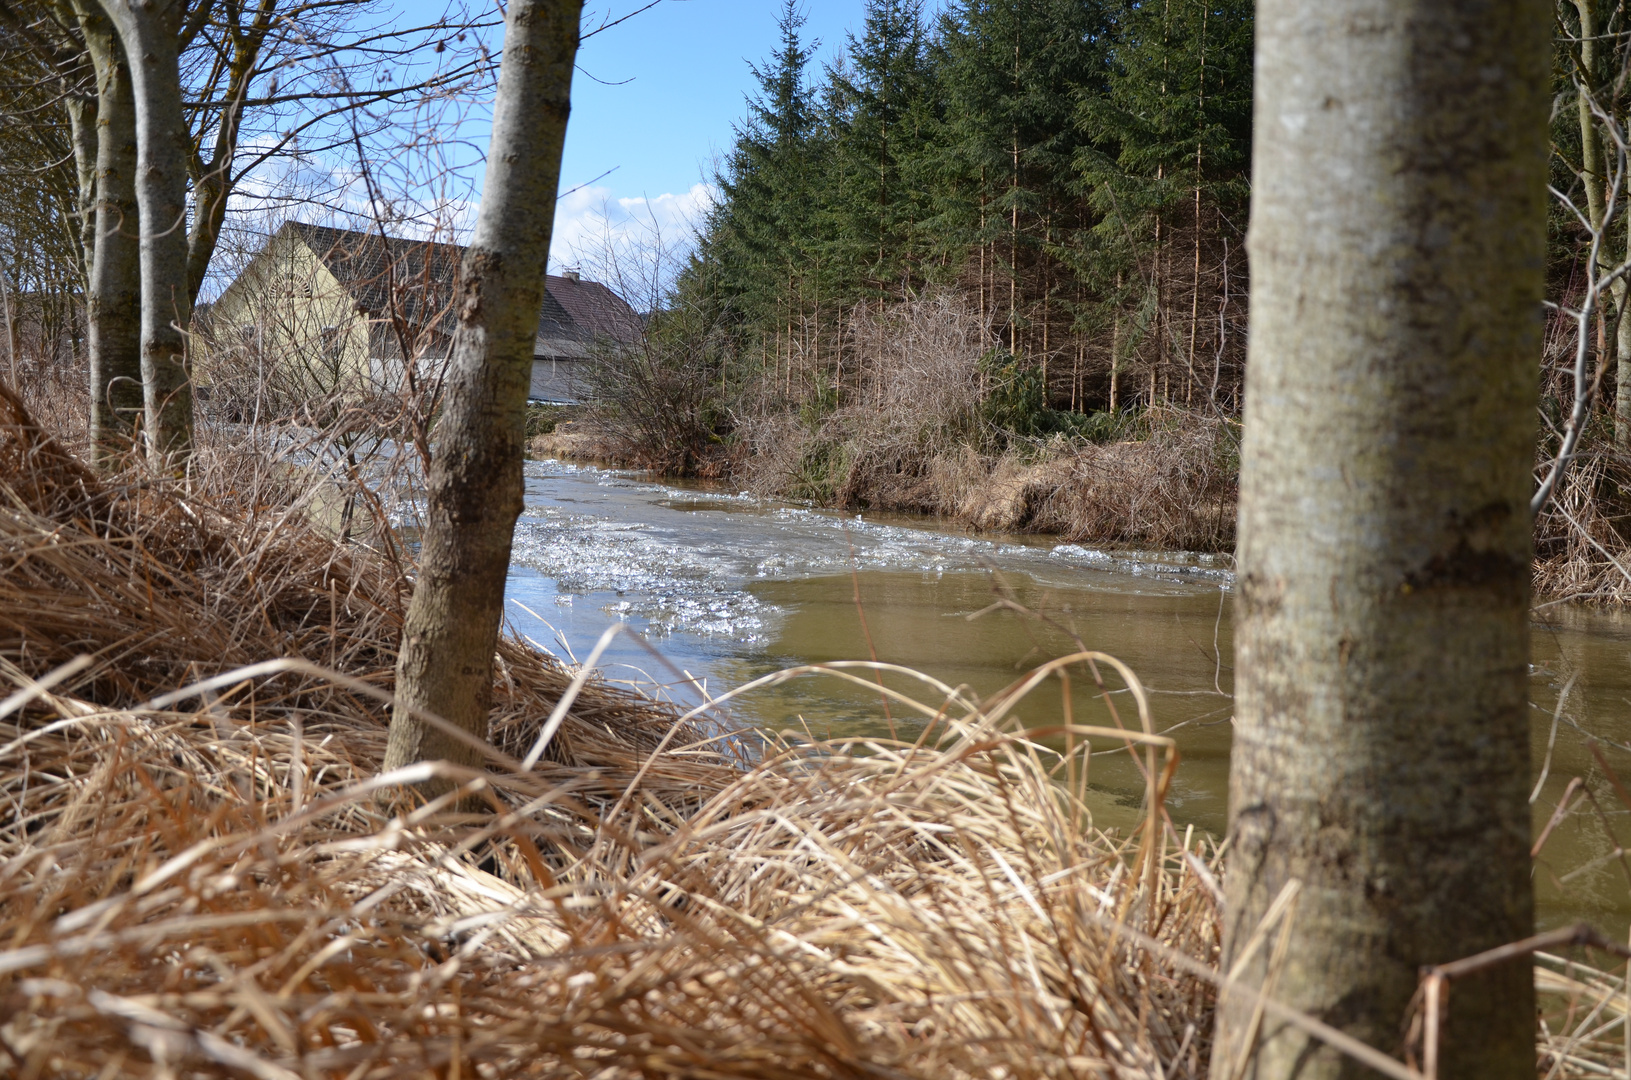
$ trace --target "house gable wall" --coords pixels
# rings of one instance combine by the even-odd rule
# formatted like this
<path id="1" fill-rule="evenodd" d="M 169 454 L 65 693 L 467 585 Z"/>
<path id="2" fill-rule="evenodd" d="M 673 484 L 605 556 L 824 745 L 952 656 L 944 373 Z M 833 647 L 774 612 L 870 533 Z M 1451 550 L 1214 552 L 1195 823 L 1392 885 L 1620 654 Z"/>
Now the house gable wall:
<path id="1" fill-rule="evenodd" d="M 368 321 L 346 289 L 293 229 L 281 228 L 211 308 L 212 347 L 207 350 L 199 381 L 207 383 L 213 378 L 209 368 L 252 358 L 287 391 L 314 396 L 365 391 L 370 378 Z"/>

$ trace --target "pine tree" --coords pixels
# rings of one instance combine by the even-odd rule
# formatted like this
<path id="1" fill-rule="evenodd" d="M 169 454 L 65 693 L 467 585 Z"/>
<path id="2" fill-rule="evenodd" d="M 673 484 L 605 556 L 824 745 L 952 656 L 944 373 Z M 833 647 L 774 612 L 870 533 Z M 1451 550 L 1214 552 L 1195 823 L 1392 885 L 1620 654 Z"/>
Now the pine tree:
<path id="1" fill-rule="evenodd" d="M 1107 14 L 1097 0 L 961 0 L 942 18 L 940 36 L 945 65 L 951 133 L 948 156 L 976 201 L 963 207 L 968 243 L 976 254 L 977 290 L 1010 352 L 1047 355 L 1063 342 L 1050 331 L 1066 311 L 1060 297 L 1070 286 L 1059 258 L 1087 222 L 1073 186 L 1072 164 L 1083 140 L 1074 122 L 1073 105 L 1080 94 L 1099 92 L 1104 79 Z"/>
<path id="2" fill-rule="evenodd" d="M 711 277 L 747 326 L 762 335 L 787 322 L 790 311 L 805 292 L 813 248 L 816 213 L 812 196 L 819 187 L 821 145 L 816 136 L 816 112 L 805 72 L 814 49 L 800 37 L 805 20 L 793 0 L 786 0 L 778 22 L 781 38 L 779 49 L 766 65 L 751 67 L 759 90 L 748 102 L 749 115 L 736 131 L 736 142 L 718 182 L 723 197 L 708 221 L 701 257 L 712 265 Z"/>
<path id="3" fill-rule="evenodd" d="M 1230 234 L 1238 250 L 1244 218 L 1251 117 L 1252 6 L 1244 0 L 1162 0 L 1158 3 L 1124 3 L 1115 20 L 1103 92 L 1082 94 L 1076 118 L 1086 141 L 1076 155 L 1081 191 L 1098 215 L 1097 225 L 1078 251 L 1077 271 L 1117 307 L 1132 310 L 1134 335 L 1146 340 L 1150 376 L 1167 375 L 1182 367 L 1186 395 L 1194 386 L 1200 300 L 1207 285 L 1203 260 L 1208 237 Z M 1116 277 L 1125 282 L 1121 291 L 1109 286 Z"/>

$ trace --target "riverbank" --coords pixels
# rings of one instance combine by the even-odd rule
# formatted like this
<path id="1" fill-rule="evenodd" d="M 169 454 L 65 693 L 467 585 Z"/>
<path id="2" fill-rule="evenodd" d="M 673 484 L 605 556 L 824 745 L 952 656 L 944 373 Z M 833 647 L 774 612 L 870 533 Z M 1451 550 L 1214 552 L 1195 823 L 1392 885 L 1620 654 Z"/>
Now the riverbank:
<path id="1" fill-rule="evenodd" d="M 981 532 L 1053 534 L 1066 541 L 1139 545 L 1154 548 L 1212 553 L 1232 551 L 1238 486 L 1238 424 L 1169 409 L 1129 425 L 1143 437 L 1100 442 L 1064 437 L 1015 441 L 1000 453 L 981 452 L 974 443 L 951 440 L 940 445 L 914 437 L 884 437 L 860 428 L 856 417 L 841 415 L 819 425 L 767 420 L 753 426 L 738 444 L 721 444 L 705 466 L 666 471 L 668 475 L 708 475 L 765 497 L 806 501 L 821 507 L 925 514 Z M 653 461 L 614 424 L 588 415 L 530 439 L 527 449 L 535 455 L 647 468 Z"/>
<path id="2" fill-rule="evenodd" d="M 0 421 L 0 467 L 8 497 L 0 519 L 0 661 L 18 692 L 0 704 L 0 788 L 12 810 L 0 831 L 0 1061 L 37 1075 L 160 1074 L 601 1076 L 1177 1077 L 1205 1075 L 1217 938 L 1216 853 L 1210 842 L 1157 827 L 1170 770 L 1147 795 L 1147 824 L 1124 836 L 1097 830 L 1083 804 L 1087 741 L 1064 760 L 1039 758 L 1028 733 L 1005 719 L 1024 691 L 978 705 L 928 680 L 894 710 L 940 718 L 914 742 L 869 739 L 865 747 L 720 737 L 720 721 L 590 679 L 534 769 L 519 766 L 574 673 L 514 637 L 500 643 L 492 749 L 484 772 L 425 766 L 378 776 L 407 580 L 389 552 L 335 542 L 267 489 L 258 500 L 131 476 L 108 481 L 90 473 L 7 400 Z M 445 772 L 495 812 L 473 820 L 445 800 L 393 817 L 374 796 L 431 768 Z"/>
<path id="3" fill-rule="evenodd" d="M 343 545 L 307 522 L 289 493 L 199 477 L 188 492 L 145 477 L 99 480 L 16 418 L 0 418 L 0 468 L 8 497 L 0 517 L 0 668 L 21 692 L 0 704 L 0 788 L 15 811 L 0 828 L 0 1052 L 7 1067 L 44 1075 L 355 1075 L 636 1076 L 1203 1077 L 1219 927 L 1216 848 L 1160 811 L 1173 778 L 1157 753 L 1120 832 L 1096 827 L 1087 792 L 1123 739 L 1115 730 L 1066 734 L 1051 701 L 1022 681 L 976 704 L 924 679 L 877 714 L 884 729 L 916 719 L 912 737 L 718 739 L 715 719 L 590 680 L 534 770 L 517 769 L 573 672 L 513 637 L 501 643 L 494 745 L 485 771 L 448 774 L 496 812 L 474 819 L 434 803 L 399 818 L 381 811 L 374 793 L 420 773 L 378 776 L 405 581 L 392 555 L 361 537 Z M 1538 976 L 1557 997 L 1543 1036 L 1572 1078 L 1611 1060 L 1608 1035 L 1577 1041 L 1623 992 L 1611 979 L 1546 961 Z M 1153 719 L 1122 691 L 1120 724 L 1148 731 Z M 873 688 L 869 670 L 825 665 L 823 676 Z"/>
<path id="4" fill-rule="evenodd" d="M 702 465 L 666 468 L 615 422 L 581 411 L 575 419 L 528 441 L 532 455 L 653 470 L 660 475 L 712 477 L 765 498 L 782 498 L 837 509 L 918 513 L 980 533 L 1032 533 L 1056 536 L 1064 541 L 1137 546 L 1161 550 L 1232 554 L 1238 501 L 1239 425 L 1236 421 L 1167 408 L 1121 422 L 1135 437 L 1100 441 L 1066 436 L 1015 441 L 999 453 L 981 452 L 974 441 L 881 438 L 848 422 L 812 426 L 793 420 L 762 420 L 747 426 L 740 440 L 720 443 Z M 1533 588 L 1537 603 L 1575 602 L 1620 607 L 1631 606 L 1631 457 L 1600 437 L 1585 440 L 1561 487 L 1536 520 Z M 1542 447 L 1536 472 L 1550 467 Z"/>

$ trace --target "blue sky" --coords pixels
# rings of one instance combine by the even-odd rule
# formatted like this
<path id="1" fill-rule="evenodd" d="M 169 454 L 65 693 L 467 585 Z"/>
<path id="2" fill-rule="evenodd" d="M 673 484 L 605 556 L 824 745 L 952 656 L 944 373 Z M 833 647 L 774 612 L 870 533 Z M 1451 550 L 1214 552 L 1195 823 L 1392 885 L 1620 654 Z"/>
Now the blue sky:
<path id="1" fill-rule="evenodd" d="M 551 254 L 551 272 L 576 265 L 615 286 L 605 253 L 611 251 L 643 281 L 627 283 L 644 292 L 650 269 L 674 264 L 650 258 L 654 223 L 669 254 L 686 248 L 692 225 L 710 201 L 711 163 L 733 143 L 733 127 L 746 115 L 745 97 L 757 87 L 748 64 L 766 62 L 777 45 L 781 0 L 664 0 L 641 12 L 648 0 L 589 0 L 584 18 L 586 30 L 633 12 L 639 13 L 586 39 L 579 53 Z M 374 179 L 400 206 L 466 235 L 474 223 L 490 120 L 490 96 L 453 105 L 440 119 L 450 125 L 437 140 L 410 140 L 371 159 Z M 296 214 L 355 225 L 373 209 L 348 146 L 294 165 L 282 159 L 240 185 L 235 204 L 251 237 L 272 228 L 289 212 L 283 198 L 307 197 L 316 205 Z M 818 81 L 826 63 L 844 53 L 848 33 L 862 27 L 865 0 L 803 0 L 805 41 L 821 43 L 809 72 Z M 449 0 L 379 0 L 378 13 L 405 25 L 432 25 L 443 16 Z M 222 284 L 235 274 L 239 263 L 224 257 L 215 270 Z M 500 30 L 495 25 L 484 40 L 493 56 L 500 53 Z M 496 0 L 468 0 L 468 9 L 494 13 Z M 423 121 L 411 112 L 404 122 Z"/>
<path id="2" fill-rule="evenodd" d="M 742 116 L 744 97 L 754 86 L 747 62 L 762 62 L 776 46 L 780 0 L 664 0 L 658 6 L 585 41 L 580 54 L 563 168 L 563 184 L 569 188 L 617 166 L 607 185 L 623 194 L 683 190 L 698 180 L 712 151 L 730 145 L 732 124 Z M 860 27 L 863 0 L 807 0 L 805 35 L 821 40 L 823 60 L 842 47 L 846 31 Z M 617 12 L 638 6 L 638 0 L 624 0 Z"/>
<path id="3" fill-rule="evenodd" d="M 732 143 L 732 126 L 744 116 L 744 99 L 754 85 L 748 62 L 763 62 L 776 47 L 780 0 L 663 0 L 657 6 L 586 40 L 580 53 L 562 172 L 562 191 L 594 181 L 592 185 L 563 199 L 559 206 L 553 260 L 558 266 L 577 260 L 574 251 L 606 231 L 603 214 L 614 230 L 630 215 L 653 215 L 672 235 L 706 196 L 705 183 L 712 159 Z M 846 31 L 860 29 L 864 0 L 805 0 L 805 35 L 822 43 L 813 71 L 844 48 Z M 644 0 L 617 0 L 610 7 L 602 0 L 585 19 L 631 11 Z"/>

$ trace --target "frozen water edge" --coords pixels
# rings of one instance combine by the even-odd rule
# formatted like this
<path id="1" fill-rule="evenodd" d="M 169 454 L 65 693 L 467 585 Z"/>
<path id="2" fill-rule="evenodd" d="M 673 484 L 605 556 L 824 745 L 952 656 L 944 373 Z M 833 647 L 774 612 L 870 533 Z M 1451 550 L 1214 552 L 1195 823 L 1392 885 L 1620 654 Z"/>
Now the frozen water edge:
<path id="1" fill-rule="evenodd" d="M 748 590 L 755 580 L 793 580 L 878 571 L 915 572 L 937 576 L 951 571 L 1019 571 L 1048 583 L 1126 592 L 1163 594 L 1228 588 L 1233 581 L 1226 557 L 1099 549 L 1037 537 L 995 538 L 936 528 L 932 522 L 874 518 L 762 499 L 749 494 L 683 488 L 630 473 L 546 459 L 527 463 L 528 500 L 516 533 L 512 566 L 552 581 L 557 604 L 579 598 L 592 601 L 606 617 L 627 621 L 653 636 L 688 635 L 752 648 L 772 636 L 780 611 Z"/>

